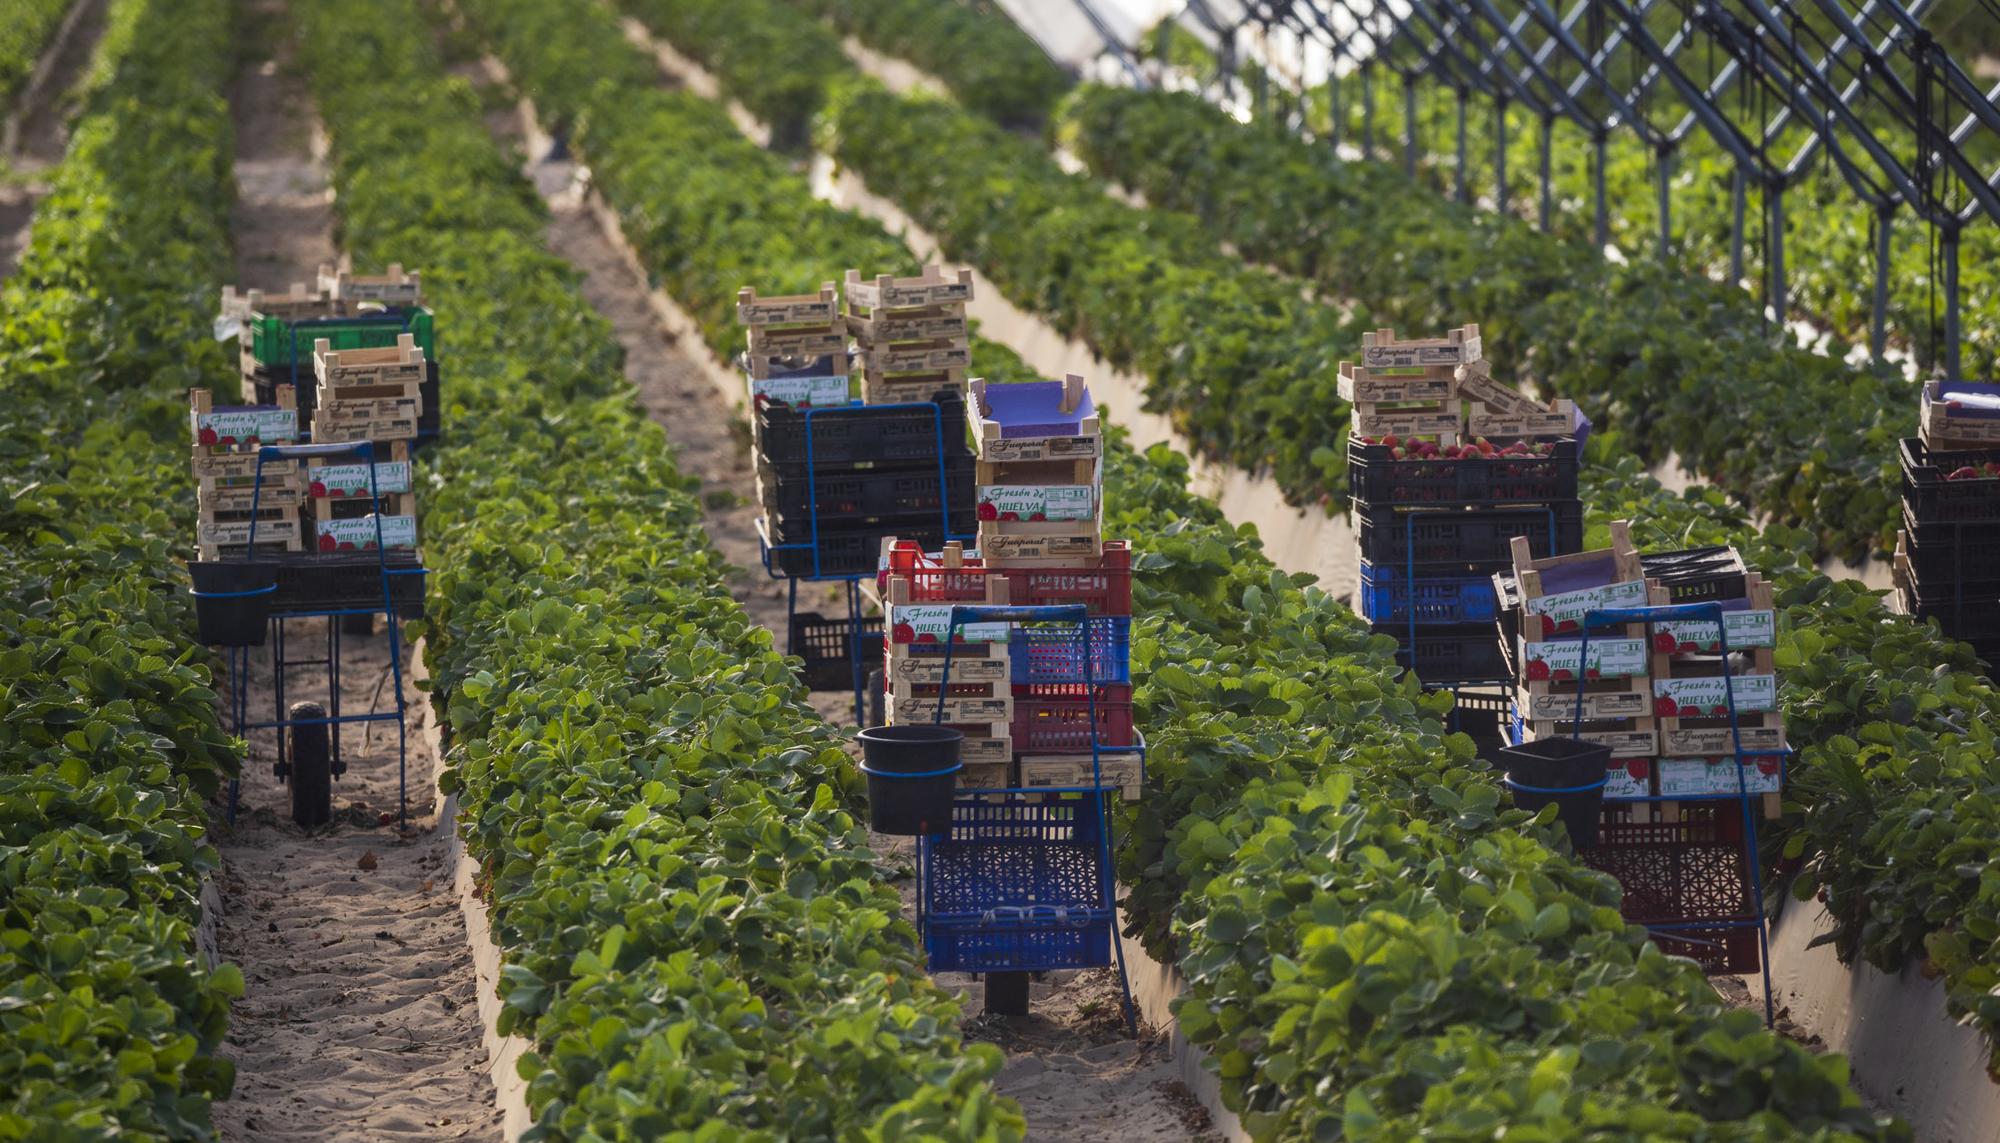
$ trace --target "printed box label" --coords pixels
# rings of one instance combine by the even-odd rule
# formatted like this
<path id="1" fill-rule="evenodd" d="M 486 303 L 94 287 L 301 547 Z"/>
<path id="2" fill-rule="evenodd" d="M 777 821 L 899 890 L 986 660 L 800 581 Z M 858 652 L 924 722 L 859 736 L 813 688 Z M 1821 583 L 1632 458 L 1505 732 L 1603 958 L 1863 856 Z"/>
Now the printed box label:
<path id="1" fill-rule="evenodd" d="M 1094 519 L 1095 487 L 1088 485 L 983 485 L 977 489 L 977 516 L 984 521 L 1080 521 Z"/>
<path id="2" fill-rule="evenodd" d="M 1645 641 L 1641 639 L 1591 639 L 1588 644 L 1588 661 L 1580 654 L 1585 644 L 1580 640 L 1524 643 L 1522 656 L 1527 680 L 1574 680 L 1579 670 L 1594 678 L 1618 678 L 1645 675 L 1650 664 Z"/>
<path id="3" fill-rule="evenodd" d="M 1775 611 L 1767 610 L 1724 612 L 1720 632 L 1715 621 L 1705 620 L 1668 621 L 1655 624 L 1653 630 L 1653 649 L 1662 653 L 1694 654 L 1719 652 L 1721 635 L 1726 634 L 1730 650 L 1774 647 L 1776 642 Z"/>
<path id="4" fill-rule="evenodd" d="M 1723 676 L 1714 677 L 1654 679 L 1653 684 L 1655 715 L 1659 717 L 1707 717 L 1726 716 L 1729 711 L 1729 698 Z M 1728 680 L 1737 713 L 1765 712 L 1776 709 L 1777 685 L 1774 675 L 1739 675 Z"/>
<path id="5" fill-rule="evenodd" d="M 891 643 L 943 643 L 950 626 L 952 604 L 911 604 L 889 606 Z M 955 639 L 962 643 L 1005 643 L 1009 641 L 1010 625 L 1003 622 L 973 622 L 959 624 Z"/>
<path id="6" fill-rule="evenodd" d="M 370 495 L 369 465 L 364 463 L 321 466 L 310 471 L 310 494 L 316 498 L 364 498 Z M 409 461 L 377 462 L 374 467 L 375 491 L 382 494 L 410 492 L 412 485 L 412 467 Z"/>

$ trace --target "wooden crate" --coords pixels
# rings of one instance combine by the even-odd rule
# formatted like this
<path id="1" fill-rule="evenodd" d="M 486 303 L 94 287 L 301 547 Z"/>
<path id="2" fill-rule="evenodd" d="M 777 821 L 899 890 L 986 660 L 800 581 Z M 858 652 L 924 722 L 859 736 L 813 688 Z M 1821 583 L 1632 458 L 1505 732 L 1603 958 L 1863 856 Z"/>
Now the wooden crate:
<path id="1" fill-rule="evenodd" d="M 258 315 L 293 321 L 335 316 L 340 307 L 331 296 L 321 291 L 311 290 L 303 283 L 292 283 L 284 294 L 272 294 L 256 289 L 241 291 L 231 285 L 222 287 L 220 316 L 244 321 Z"/>
<path id="2" fill-rule="evenodd" d="M 1610 746 L 1614 758 L 1622 759 L 1651 757 L 1659 753 L 1659 736 L 1652 717 L 1648 716 L 1619 719 L 1585 719 L 1579 726 L 1570 718 L 1529 720 L 1525 725 L 1528 739 L 1537 741 L 1555 738 L 1579 737 L 1588 742 Z"/>
<path id="3" fill-rule="evenodd" d="M 316 415 L 314 430 L 314 443 L 351 443 L 360 441 L 385 442 L 415 439 L 418 433 L 417 417 L 412 413 L 408 415 L 349 422 L 330 420 L 322 423 Z"/>
<path id="4" fill-rule="evenodd" d="M 845 317 L 846 329 L 866 347 L 899 343 L 943 340 L 964 341 L 969 338 L 969 323 L 962 304 L 948 304 L 864 314 L 848 313 Z"/>
<path id="5" fill-rule="evenodd" d="M 1011 677 L 1011 659 L 1007 644 L 990 643 L 956 649 L 951 659 L 950 669 L 951 681 L 973 683 L 1006 683 Z M 913 654 L 904 646 L 891 645 L 887 650 L 885 671 L 891 684 L 897 683 L 935 685 L 944 680 L 944 656 L 940 654 Z"/>
<path id="6" fill-rule="evenodd" d="M 414 473 L 409 458 L 409 442 L 398 440 L 387 443 L 386 455 L 371 462 L 342 457 L 310 457 L 304 476 L 305 491 L 311 498 L 334 500 L 366 499 L 370 494 L 370 469 L 372 465 L 374 491 L 385 494 L 411 493 L 414 486 Z"/>
<path id="7" fill-rule="evenodd" d="M 736 313 L 737 323 L 747 327 L 779 325 L 830 326 L 839 320 L 838 305 L 835 282 L 824 282 L 817 294 L 759 297 L 754 289 L 746 286 L 739 289 Z"/>
<path id="8" fill-rule="evenodd" d="M 1021 757 L 1019 764 L 1021 786 L 1025 788 L 1065 788 L 1090 787 L 1093 782 L 1092 758 L 1088 753 L 1077 755 L 1030 755 Z M 1142 795 L 1144 771 L 1143 760 L 1138 754 L 1099 754 L 1095 776 L 1102 780 L 1102 788 L 1119 790 L 1122 801 L 1138 801 Z"/>
<path id="9" fill-rule="evenodd" d="M 946 723 L 975 723 L 1010 722 L 1013 716 L 1013 700 L 1010 683 L 962 683 L 955 680 L 948 685 L 952 693 L 939 697 L 935 684 L 914 684 L 904 680 L 891 681 L 885 708 L 890 724 L 924 723 L 941 720 Z"/>
<path id="10" fill-rule="evenodd" d="M 1477 325 L 1470 324 L 1450 331 L 1445 338 L 1432 339 L 1398 340 L 1392 329 L 1382 329 L 1362 334 L 1362 366 L 1373 369 L 1405 368 L 1431 366 L 1455 366 L 1482 359 L 1482 348 Z"/>
<path id="11" fill-rule="evenodd" d="M 377 543 L 376 514 L 348 518 L 316 520 L 314 528 L 316 551 L 355 550 L 374 550 Z M 414 548 L 417 541 L 416 521 L 412 516 L 382 514 L 380 518 L 380 544 L 389 549 Z"/>
<path id="12" fill-rule="evenodd" d="M 1521 633 L 1524 639 L 1579 632 L 1586 612 L 1607 608 L 1647 606 L 1652 598 L 1626 521 L 1613 521 L 1610 526 L 1611 548 L 1535 559 L 1527 537 L 1515 537 L 1509 547 L 1522 601 Z M 1608 562 L 1610 579 L 1602 584 L 1555 593 L 1544 591 L 1543 576 L 1557 570 Z M 1596 632 L 1606 637 L 1629 637 L 1642 631 L 1642 626 L 1629 624 Z M 1531 621 L 1542 619 L 1539 632 Z"/>
<path id="13" fill-rule="evenodd" d="M 801 370 L 812 369 L 814 376 L 845 376 L 852 372 L 853 358 L 844 348 L 838 352 L 809 356 L 769 355 L 741 354 L 736 361 L 737 366 L 751 381 L 764 381 L 790 374 L 801 374 Z"/>
<path id="14" fill-rule="evenodd" d="M 199 388 L 189 390 L 192 438 L 196 456 L 208 456 L 223 452 L 240 451 L 252 456 L 254 470 L 254 445 L 288 443 L 297 440 L 299 430 L 294 388 L 288 385 L 279 385 L 273 406 L 215 407 L 210 390 Z"/>
<path id="15" fill-rule="evenodd" d="M 967 766 L 1012 762 L 1013 754 L 1010 723 L 1001 722 L 988 724 L 955 724 L 965 735 L 960 748 L 960 761 Z"/>
<path id="16" fill-rule="evenodd" d="M 1032 566 L 1028 560 L 1052 565 L 1095 559 L 1103 553 L 1101 515 L 1087 521 L 979 521 L 977 537 L 979 551 L 988 566 Z"/>
<path id="17" fill-rule="evenodd" d="M 1466 434 L 1474 437 L 1510 438 L 1566 436 L 1575 432 L 1575 416 L 1573 402 L 1558 399 L 1545 408 L 1537 407 L 1531 411 L 1504 411 L 1491 408 L 1478 401 L 1472 403 L 1466 419 Z"/>
<path id="18" fill-rule="evenodd" d="M 318 285 L 321 292 L 340 301 L 370 301 L 399 306 L 421 305 L 421 273 L 416 271 L 406 272 L 400 263 L 391 263 L 383 275 L 357 275 L 346 269 L 336 270 L 331 264 L 322 264 L 318 269 Z"/>
<path id="19" fill-rule="evenodd" d="M 750 356 L 773 356 L 809 358 L 848 353 L 849 343 L 843 324 L 836 321 L 825 325 L 797 326 L 751 326 L 747 334 L 747 351 Z"/>
<path id="20" fill-rule="evenodd" d="M 256 479 L 258 472 L 258 455 L 253 452 L 236 453 L 218 452 L 203 454 L 198 452 L 192 459 L 192 472 L 201 487 L 211 487 Z M 301 472 L 301 462 L 294 458 L 275 458 L 265 461 L 262 467 L 262 475 L 268 488 L 276 480 L 295 480 Z"/>
<path id="21" fill-rule="evenodd" d="M 1046 436 L 1004 437 L 1001 424 L 990 418 L 986 397 L 986 380 L 975 378 L 969 382 L 968 421 L 978 459 L 991 462 L 1017 462 L 1100 458 L 1103 453 L 1101 418 L 1094 412 L 1078 418 L 1076 432 Z M 1068 373 L 1063 380 L 1063 397 L 1059 407 L 1067 413 L 1079 410 L 1086 393 L 1083 377 Z"/>
<path id="22" fill-rule="evenodd" d="M 1401 438 L 1433 438 L 1441 445 L 1454 445 L 1463 433 L 1463 419 L 1453 401 L 1413 406 L 1401 404 L 1357 403 L 1353 406 L 1352 429 L 1355 435 L 1373 439 L 1395 436 Z"/>
<path id="23" fill-rule="evenodd" d="M 213 520 L 232 514 L 249 513 L 254 503 L 260 515 L 274 509 L 295 509 L 303 505 L 306 497 L 295 475 L 274 480 L 264 480 L 260 489 L 254 479 L 228 482 L 217 481 L 197 486 L 198 513 L 202 519 Z"/>
<path id="24" fill-rule="evenodd" d="M 1023 461 L 977 461 L 976 480 L 978 485 L 1096 485 L 1100 483 L 1101 460 L 1093 458 Z"/>
<path id="25" fill-rule="evenodd" d="M 1582 716 L 1586 721 L 1651 717 L 1650 695 L 1644 679 L 1634 680 L 1612 680 L 1608 684 L 1586 681 L 1583 688 Z M 1575 718 L 1577 703 L 1577 688 L 1571 684 L 1550 689 L 1545 686 L 1538 692 L 1525 687 L 1517 688 L 1516 703 L 1529 721 L 1559 721 Z"/>
<path id="26" fill-rule="evenodd" d="M 1542 406 L 1527 396 L 1498 382 L 1491 377 L 1490 364 L 1483 360 L 1456 366 L 1452 373 L 1458 386 L 1458 393 L 1463 399 L 1483 404 L 1487 410 L 1496 413 L 1532 413 L 1542 411 Z"/>
<path id="27" fill-rule="evenodd" d="M 197 521 L 196 545 L 203 560 L 217 560 L 228 554 L 242 551 L 251 543 L 252 521 L 243 520 Z M 258 550 L 301 551 L 304 540 L 304 524 L 296 507 L 276 510 L 286 515 L 272 519 L 260 519 L 255 522 L 255 543 Z"/>
<path id="28" fill-rule="evenodd" d="M 907 309 L 950 304 L 964 305 L 973 299 L 973 277 L 970 268 L 948 272 L 940 265 L 930 264 L 918 276 L 898 278 L 883 274 L 864 281 L 858 270 L 850 269 L 845 274 L 845 295 L 850 311 L 858 307 L 873 313 L 880 310 Z"/>
<path id="29" fill-rule="evenodd" d="M 2000 414 L 1958 401 L 1959 408 L 1953 408 L 1954 401 L 1944 388 L 1947 383 L 1933 380 L 1923 383 L 1920 410 L 1920 436 L 1927 447 L 1943 451 L 2000 446 Z M 2000 384 L 1956 382 L 1951 384 L 1953 391 L 1971 395 L 2000 397 Z"/>
<path id="30" fill-rule="evenodd" d="M 313 347 L 313 368 L 323 396 L 329 389 L 339 390 L 350 386 L 369 387 L 408 385 L 412 390 L 426 379 L 427 366 L 423 350 L 417 346 L 413 333 L 401 333 L 395 346 L 376 348 L 333 350 L 331 341 L 323 338 L 315 339 Z"/>
<path id="31" fill-rule="evenodd" d="M 962 395 L 966 392 L 966 377 L 964 369 L 951 369 L 919 374 L 885 375 L 864 371 L 861 387 L 863 403 L 873 405 L 929 402 L 941 391 L 949 390 Z"/>
<path id="32" fill-rule="evenodd" d="M 1338 391 L 1340 397 L 1351 403 L 1443 402 L 1459 398 L 1459 387 L 1451 368 L 1435 367 L 1387 372 L 1343 361 L 1339 364 Z"/>
<path id="33" fill-rule="evenodd" d="M 901 375 L 932 374 L 948 370 L 964 371 L 970 367 L 970 348 L 963 343 L 934 341 L 860 348 L 856 354 L 865 375 L 875 379 L 892 381 Z"/>

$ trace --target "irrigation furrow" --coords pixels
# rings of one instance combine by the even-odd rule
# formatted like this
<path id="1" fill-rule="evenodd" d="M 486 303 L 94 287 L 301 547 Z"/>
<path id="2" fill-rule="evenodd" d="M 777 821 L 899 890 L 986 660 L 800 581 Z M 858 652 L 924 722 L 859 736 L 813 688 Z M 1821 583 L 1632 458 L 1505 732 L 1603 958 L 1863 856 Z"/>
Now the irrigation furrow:
<path id="1" fill-rule="evenodd" d="M 308 832 L 290 821 L 289 790 L 273 777 L 274 735 L 252 733 L 237 824 L 217 831 L 223 861 L 220 951 L 245 972 L 246 993 L 235 1005 L 225 1053 L 238 1068 L 234 1097 L 214 1109 L 224 1139 L 498 1139 L 499 1118 L 486 1076 L 473 966 L 434 795 L 436 761 L 424 731 L 432 717 L 424 694 L 411 690 L 408 721 L 410 829 L 395 829 L 399 758 L 394 723 L 350 725 L 342 738 L 349 771 L 334 783 L 334 822 Z M 236 284 L 273 290 L 312 280 L 317 266 L 334 258 L 332 198 L 313 105 L 292 64 L 291 26 L 283 0 L 253 0 L 241 17 L 247 45 L 232 97 L 237 133 Z M 386 634 L 343 636 L 341 670 L 343 712 L 392 708 Z M 273 683 L 268 649 L 255 658 L 251 718 L 268 722 Z M 293 622 L 288 657 L 309 659 L 322 645 L 322 619 Z M 328 690 L 322 672 L 293 670 L 287 698 L 325 702 Z"/>
<path id="2" fill-rule="evenodd" d="M 68 145 L 69 96 L 93 58 L 104 30 L 108 0 L 79 0 L 52 40 L 17 106 L 5 121 L 6 149 L 0 161 L 0 245 L 0 281 L 10 276 L 29 243 L 31 216 L 48 189 L 43 172 L 60 160 Z"/>

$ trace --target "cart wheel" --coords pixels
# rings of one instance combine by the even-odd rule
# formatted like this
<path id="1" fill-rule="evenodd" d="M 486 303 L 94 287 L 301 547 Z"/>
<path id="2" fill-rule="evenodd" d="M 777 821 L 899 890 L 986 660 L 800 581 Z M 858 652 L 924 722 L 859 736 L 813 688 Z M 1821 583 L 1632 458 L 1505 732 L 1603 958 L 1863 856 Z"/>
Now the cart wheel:
<path id="1" fill-rule="evenodd" d="M 1030 974 L 1025 972 L 991 972 L 985 976 L 984 1010 L 995 1015 L 1014 1017 L 1023 1017 L 1029 1014 L 1029 994 Z"/>
<path id="2" fill-rule="evenodd" d="M 352 636 L 372 636 L 376 617 L 373 612 L 340 616 L 341 634 Z"/>
<path id="3" fill-rule="evenodd" d="M 289 727 L 292 819 L 303 828 L 322 825 L 331 819 L 331 790 L 330 727 L 324 723 Z M 319 703 L 303 702 L 292 706 L 288 715 L 292 719 L 321 719 L 327 716 Z"/>
<path id="4" fill-rule="evenodd" d="M 884 671 L 878 668 L 870 672 L 866 682 L 869 722 L 869 726 L 880 726 L 885 724 L 886 718 L 885 712 L 886 706 L 885 694 L 886 690 L 886 679 Z"/>

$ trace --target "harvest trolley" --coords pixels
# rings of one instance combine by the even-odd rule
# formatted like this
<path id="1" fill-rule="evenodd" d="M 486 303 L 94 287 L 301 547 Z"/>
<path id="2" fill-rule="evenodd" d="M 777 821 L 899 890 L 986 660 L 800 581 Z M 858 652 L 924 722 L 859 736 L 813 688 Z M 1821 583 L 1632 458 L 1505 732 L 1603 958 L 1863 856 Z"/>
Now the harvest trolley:
<path id="1" fill-rule="evenodd" d="M 1713 625 L 1720 654 L 1722 688 L 1730 725 L 1736 784 L 1734 792 L 1630 795 L 1619 799 L 1630 805 L 1673 804 L 1680 807 L 1670 820 L 1650 822 L 1607 813 L 1600 844 L 1579 851 L 1586 864 L 1614 876 L 1625 891 L 1625 917 L 1644 926 L 1667 951 L 1693 958 L 1709 967 L 1740 968 L 1748 950 L 1739 947 L 1743 938 L 1750 938 L 1762 978 L 1767 1027 L 1775 1021 L 1757 831 L 1759 793 L 1749 786 L 1750 752 L 1745 749 L 1737 707 L 1737 676 L 1731 664 L 1728 614 L 1720 600 L 1591 610 L 1582 618 L 1578 660 L 1587 661 L 1592 632 L 1628 625 L 1694 621 Z M 1571 734 L 1580 738 L 1584 714 L 1584 678 L 1579 671 Z M 1562 794 L 1564 789 L 1531 792 Z"/>
<path id="2" fill-rule="evenodd" d="M 958 790 L 947 830 L 919 838 L 917 911 L 931 970 L 987 973 L 987 1007 L 1005 1014 L 1026 1013 L 1027 973 L 1117 965 L 1127 1027 L 1136 1035 L 1138 1026 L 1118 928 L 1111 809 L 1121 787 L 1106 780 L 1104 755 L 1134 756 L 1143 769 L 1144 744 L 1108 745 L 1093 731 L 1087 738 L 1090 773 L 1067 785 Z M 1028 670 L 1038 678 L 1081 688 L 1093 728 L 1097 726 L 1098 665 L 1113 657 L 1101 638 L 1105 617 L 1093 617 L 1085 604 L 1044 606 L 951 605 L 939 677 L 941 694 L 950 687 L 960 628 L 973 623 L 1006 623 L 1035 633 Z M 932 715 L 935 725 L 945 723 L 942 702 Z"/>
<path id="3" fill-rule="evenodd" d="M 253 557 L 256 551 L 257 504 L 262 493 L 267 465 L 292 466 L 332 457 L 354 457 L 365 466 L 375 537 L 372 556 L 380 592 L 379 601 L 345 602 L 302 600 L 276 604 L 269 610 L 273 672 L 273 718 L 254 722 L 250 713 L 250 645 L 229 646 L 230 712 L 234 734 L 242 736 L 253 730 L 277 731 L 276 777 L 292 784 L 295 815 L 303 807 L 318 807 L 318 820 L 324 820 L 328 782 L 346 770 L 339 749 L 339 728 L 343 725 L 394 722 L 398 736 L 398 825 L 407 825 L 407 753 L 406 706 L 401 667 L 401 637 L 398 619 L 398 581 L 407 576 L 419 585 L 427 571 L 420 563 L 393 566 L 384 532 L 383 493 L 377 485 L 376 444 L 368 441 L 258 446 L 255 457 L 250 533 L 246 547 Z M 341 621 L 347 617 L 385 615 L 393 692 L 393 710 L 344 713 L 341 708 Z M 327 675 L 331 701 L 317 710 L 286 707 L 286 681 L 288 670 L 315 666 Z M 324 656 L 293 660 L 288 657 L 287 620 L 325 618 Z M 227 814 L 233 823 L 239 803 L 240 780 L 231 779 Z M 274 593 L 275 587 L 246 592 L 196 593 L 198 598 Z M 316 745 L 321 735 L 328 739 L 324 755 Z"/>

